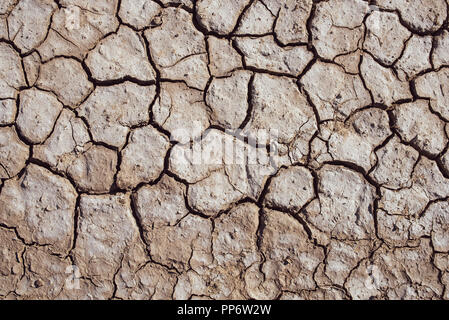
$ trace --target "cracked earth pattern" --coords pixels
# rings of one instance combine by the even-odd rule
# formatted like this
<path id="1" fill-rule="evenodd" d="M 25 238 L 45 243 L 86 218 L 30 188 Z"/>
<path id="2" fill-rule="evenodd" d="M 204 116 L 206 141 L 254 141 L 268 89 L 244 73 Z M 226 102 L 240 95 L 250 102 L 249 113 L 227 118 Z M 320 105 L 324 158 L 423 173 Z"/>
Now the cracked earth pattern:
<path id="1" fill-rule="evenodd" d="M 0 0 L 0 299 L 449 299 L 449 50 L 448 1 L 444 0 L 95 0 Z M 227 161 L 222 142 L 240 146 L 239 161 Z M 259 130 L 276 130 L 278 139 L 253 143 Z M 197 163 L 188 156 L 195 147 L 206 151 L 208 162 Z M 256 153 L 260 162 L 249 161 L 248 154 Z M 192 140 L 181 133 L 192 132 Z"/>

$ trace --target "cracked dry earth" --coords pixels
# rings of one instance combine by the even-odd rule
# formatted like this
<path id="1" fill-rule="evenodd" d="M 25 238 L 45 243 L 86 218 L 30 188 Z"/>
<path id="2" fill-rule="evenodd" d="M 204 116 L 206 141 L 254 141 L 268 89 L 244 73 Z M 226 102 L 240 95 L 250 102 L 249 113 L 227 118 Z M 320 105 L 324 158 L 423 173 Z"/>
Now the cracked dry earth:
<path id="1" fill-rule="evenodd" d="M 449 299 L 449 50 L 448 1 L 444 0 L 228 0 L 0 0 L 0 299 Z M 276 133 L 276 139 L 256 139 L 263 130 Z M 192 150 L 201 150 L 202 162 L 191 158 Z M 239 153 L 222 147 L 231 145 Z"/>

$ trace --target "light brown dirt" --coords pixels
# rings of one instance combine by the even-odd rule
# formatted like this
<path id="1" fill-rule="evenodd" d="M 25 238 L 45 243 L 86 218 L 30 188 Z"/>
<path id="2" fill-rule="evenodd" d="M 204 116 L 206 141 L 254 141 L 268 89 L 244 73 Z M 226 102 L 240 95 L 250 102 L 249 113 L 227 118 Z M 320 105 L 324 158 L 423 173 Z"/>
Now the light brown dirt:
<path id="1" fill-rule="evenodd" d="M 449 299 L 449 2 L 445 0 L 231 0 L 0 0 L 0 299 Z"/>

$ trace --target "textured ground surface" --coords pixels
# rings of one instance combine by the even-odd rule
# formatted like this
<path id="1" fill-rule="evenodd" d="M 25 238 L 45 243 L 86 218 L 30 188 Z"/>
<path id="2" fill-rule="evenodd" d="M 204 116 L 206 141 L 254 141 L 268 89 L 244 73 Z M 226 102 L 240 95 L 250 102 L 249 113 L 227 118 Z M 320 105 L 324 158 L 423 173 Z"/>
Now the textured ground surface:
<path id="1" fill-rule="evenodd" d="M 0 298 L 7 299 L 187 299 L 191 298 L 238 299 L 449 299 L 449 50 L 448 1 L 444 0 L 331 0 L 327 1 L 293 0 L 0 0 Z"/>

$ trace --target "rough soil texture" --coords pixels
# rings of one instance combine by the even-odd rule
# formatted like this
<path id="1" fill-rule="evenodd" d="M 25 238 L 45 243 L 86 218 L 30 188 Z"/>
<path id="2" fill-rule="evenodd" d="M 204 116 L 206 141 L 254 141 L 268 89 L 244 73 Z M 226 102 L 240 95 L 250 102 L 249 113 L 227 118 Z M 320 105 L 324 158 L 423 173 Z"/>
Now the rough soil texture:
<path id="1" fill-rule="evenodd" d="M 449 299 L 449 0 L 229 0 L 0 0 L 0 299 Z"/>

